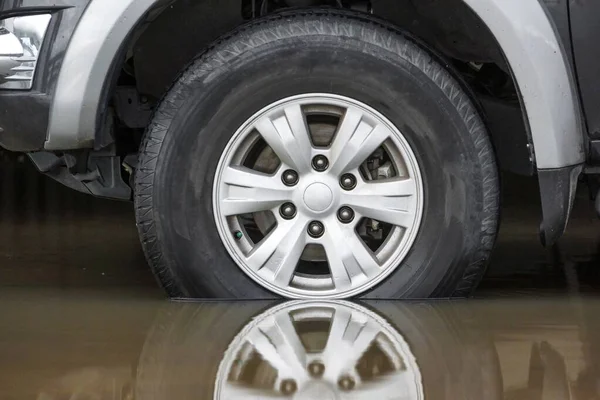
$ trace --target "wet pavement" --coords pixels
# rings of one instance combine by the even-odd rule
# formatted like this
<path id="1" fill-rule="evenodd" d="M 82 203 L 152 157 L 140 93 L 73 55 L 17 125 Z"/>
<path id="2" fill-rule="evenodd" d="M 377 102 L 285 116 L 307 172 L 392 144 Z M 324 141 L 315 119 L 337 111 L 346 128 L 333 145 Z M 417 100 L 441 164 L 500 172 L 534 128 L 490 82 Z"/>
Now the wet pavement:
<path id="1" fill-rule="evenodd" d="M 8 292 L 0 300 L 0 398 L 8 400 L 35 399 L 43 400 L 192 399 L 452 399 L 505 399 L 524 400 L 597 399 L 600 393 L 600 325 L 597 316 L 600 311 L 600 301 L 593 299 L 545 299 L 351 303 L 347 302 L 223 303 L 176 303 L 99 295 L 71 295 L 20 294 Z"/>
<path id="2" fill-rule="evenodd" d="M 400 302 L 168 303 L 147 268 L 137 238 L 131 204 L 106 201 L 75 193 L 37 174 L 28 163 L 0 160 L 0 330 L 0 399 L 14 400 L 228 399 L 493 399 L 522 400 L 600 399 L 600 244 L 600 225 L 584 187 L 579 191 L 570 228 L 558 246 L 545 250 L 536 238 L 540 215 L 539 200 L 535 179 L 504 176 L 503 221 L 492 265 L 474 299 Z"/>

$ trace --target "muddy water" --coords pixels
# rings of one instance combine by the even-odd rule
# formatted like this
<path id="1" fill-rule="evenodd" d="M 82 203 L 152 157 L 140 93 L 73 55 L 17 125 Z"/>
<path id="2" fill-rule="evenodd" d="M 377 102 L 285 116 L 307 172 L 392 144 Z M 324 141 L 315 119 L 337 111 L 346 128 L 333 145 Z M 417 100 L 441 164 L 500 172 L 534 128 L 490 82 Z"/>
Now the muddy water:
<path id="1" fill-rule="evenodd" d="M 567 297 L 546 299 L 352 303 L 348 302 L 224 303 L 171 303 L 133 296 L 124 297 L 111 293 L 70 293 L 4 291 L 0 301 L 0 398 L 7 400 L 37 399 L 41 400 L 194 399 L 507 399 L 521 400 L 597 399 L 600 393 L 600 299 Z"/>

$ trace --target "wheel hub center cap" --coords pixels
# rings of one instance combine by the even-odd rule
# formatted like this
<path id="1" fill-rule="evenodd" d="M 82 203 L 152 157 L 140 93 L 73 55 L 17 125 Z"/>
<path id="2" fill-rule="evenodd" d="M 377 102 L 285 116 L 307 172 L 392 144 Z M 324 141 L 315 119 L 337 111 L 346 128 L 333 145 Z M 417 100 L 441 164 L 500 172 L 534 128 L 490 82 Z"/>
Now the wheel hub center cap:
<path id="1" fill-rule="evenodd" d="M 318 183 L 313 183 L 306 188 L 303 197 L 305 205 L 311 210 L 316 212 L 320 212 L 324 211 L 330 207 L 333 201 L 333 193 L 329 186 L 323 183 L 317 182 Z"/>

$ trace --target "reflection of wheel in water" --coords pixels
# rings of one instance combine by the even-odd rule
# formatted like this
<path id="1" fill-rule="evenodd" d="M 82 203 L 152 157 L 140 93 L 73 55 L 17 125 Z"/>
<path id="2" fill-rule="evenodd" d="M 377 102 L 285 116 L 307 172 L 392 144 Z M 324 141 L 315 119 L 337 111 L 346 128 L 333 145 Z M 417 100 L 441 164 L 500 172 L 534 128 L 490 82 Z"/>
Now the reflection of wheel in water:
<path id="1" fill-rule="evenodd" d="M 170 304 L 165 307 L 146 339 L 137 370 L 135 398 L 139 400 L 203 400 L 208 399 L 227 400 L 290 399 L 296 400 L 395 399 L 502 400 L 502 382 L 495 348 L 483 331 L 475 326 L 470 308 L 446 302 L 428 303 L 406 303 L 376 302 L 370 309 L 348 302 L 331 300 L 319 301 L 289 301 L 267 309 L 264 302 L 185 304 Z"/>
<path id="2" fill-rule="evenodd" d="M 388 398 L 418 400 L 424 398 L 421 376 L 415 357 L 405 339 L 383 319 L 371 311 L 348 302 L 291 302 L 269 310 L 249 323 L 234 340 L 225 354 L 217 375 L 214 400 L 278 398 L 305 399 L 384 399 Z"/>

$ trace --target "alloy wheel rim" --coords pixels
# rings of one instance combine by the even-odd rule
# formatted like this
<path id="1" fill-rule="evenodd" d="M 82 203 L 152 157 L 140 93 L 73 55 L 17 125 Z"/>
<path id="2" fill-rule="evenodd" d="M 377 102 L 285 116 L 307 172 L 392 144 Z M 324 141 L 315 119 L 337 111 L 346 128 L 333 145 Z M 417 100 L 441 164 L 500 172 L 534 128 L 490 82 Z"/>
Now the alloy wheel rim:
<path id="1" fill-rule="evenodd" d="M 218 368 L 213 399 L 286 398 L 297 400 L 321 398 L 326 399 L 371 399 L 390 398 L 418 400 L 425 398 L 421 372 L 417 360 L 405 338 L 383 318 L 371 311 L 350 302 L 325 300 L 289 302 L 272 308 L 252 319 L 233 340 L 226 351 Z"/>
<path id="2" fill-rule="evenodd" d="M 421 173 L 414 153 L 400 131 L 380 113 L 357 100 L 330 94 L 306 94 L 283 99 L 262 109 L 245 122 L 232 137 L 222 155 L 216 171 L 213 190 L 213 208 L 219 235 L 229 254 L 244 273 L 266 289 L 288 298 L 346 298 L 360 294 L 374 287 L 398 267 L 414 243 L 423 215 L 423 187 Z"/>

